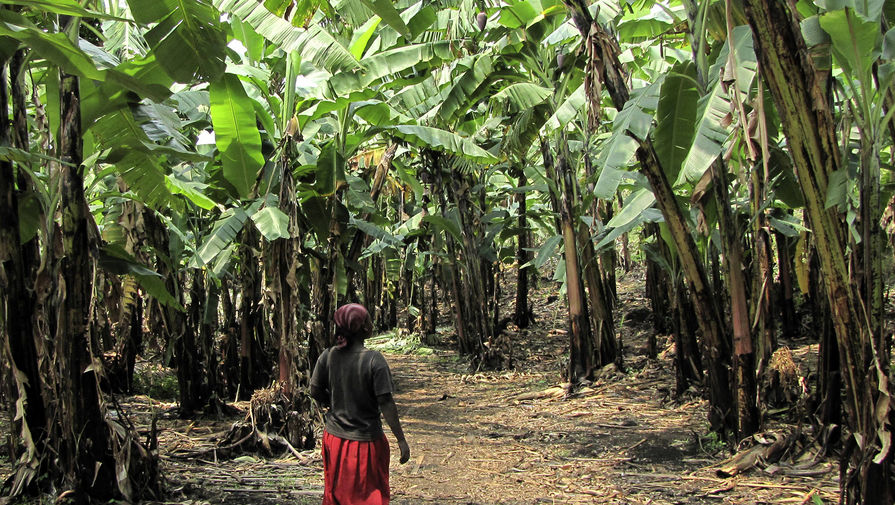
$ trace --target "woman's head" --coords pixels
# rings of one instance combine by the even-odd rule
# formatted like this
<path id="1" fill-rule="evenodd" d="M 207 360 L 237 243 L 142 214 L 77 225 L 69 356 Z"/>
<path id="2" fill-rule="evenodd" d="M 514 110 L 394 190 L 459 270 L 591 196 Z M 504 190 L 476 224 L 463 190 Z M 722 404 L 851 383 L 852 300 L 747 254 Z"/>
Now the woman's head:
<path id="1" fill-rule="evenodd" d="M 340 346 L 350 341 L 363 340 L 369 337 L 372 332 L 372 320 L 366 308 L 359 304 L 353 303 L 344 305 L 338 308 L 334 315 L 334 320 L 336 328 L 335 335 Z"/>

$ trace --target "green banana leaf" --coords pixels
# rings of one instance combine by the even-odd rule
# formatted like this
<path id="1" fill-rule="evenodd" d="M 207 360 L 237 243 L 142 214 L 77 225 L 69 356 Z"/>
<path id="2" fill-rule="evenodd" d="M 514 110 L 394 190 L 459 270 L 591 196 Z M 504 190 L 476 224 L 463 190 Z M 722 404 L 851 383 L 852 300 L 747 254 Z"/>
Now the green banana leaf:
<path id="1" fill-rule="evenodd" d="M 214 6 L 221 12 L 225 12 L 247 23 L 274 45 L 286 52 L 297 52 L 317 65 L 333 73 L 341 71 L 352 71 L 361 67 L 356 58 L 319 24 L 310 25 L 307 29 L 294 27 L 287 21 L 269 11 L 263 4 L 252 0 L 213 0 Z"/>
<path id="2" fill-rule="evenodd" d="M 58 14 L 58 15 L 107 20 L 115 20 L 123 24 L 129 21 L 128 19 L 84 8 L 80 3 L 75 0 L 0 0 L 0 4 L 21 6 L 35 10 L 36 12 Z"/>
<path id="3" fill-rule="evenodd" d="M 608 246 L 614 247 L 614 241 L 619 237 L 645 222 L 664 222 L 664 218 L 659 210 L 654 208 L 649 208 L 644 210 L 632 220 L 617 227 L 608 227 L 604 228 L 604 233 L 599 236 L 599 240 L 595 247 L 596 251 L 601 251 Z"/>
<path id="4" fill-rule="evenodd" d="M 135 20 L 143 24 L 157 23 L 144 36 L 159 62 L 169 75 L 177 81 L 185 83 L 191 82 L 196 76 L 212 82 L 224 73 L 227 41 L 220 22 L 220 16 L 207 0 L 195 0 L 187 2 L 180 0 L 156 0 L 149 2 L 138 0 L 127 0 Z"/>
<path id="5" fill-rule="evenodd" d="M 199 207 L 206 210 L 210 210 L 217 206 L 215 202 L 206 196 L 203 191 L 208 185 L 198 181 L 190 180 L 180 174 L 174 173 L 166 175 L 166 187 L 171 194 L 178 194 L 183 196 Z"/>
<path id="6" fill-rule="evenodd" d="M 433 149 L 439 151 L 447 152 L 482 163 L 495 163 L 499 161 L 492 154 L 478 146 L 470 139 L 442 129 L 417 125 L 398 125 L 385 128 L 391 134 L 419 147 Z"/>
<path id="7" fill-rule="evenodd" d="M 508 103 L 510 112 L 521 112 L 532 108 L 545 102 L 553 94 L 553 90 L 531 83 L 522 82 L 512 84 L 504 88 L 493 96 L 492 100 L 500 102 L 504 102 Z"/>
<path id="8" fill-rule="evenodd" d="M 52 33 L 46 32 L 32 23 L 20 14 L 3 8 L 0 12 L 0 35 L 17 40 L 27 46 L 36 54 L 70 74 L 99 81 L 105 80 L 105 72 L 97 68 L 93 60 L 79 48 L 75 46 L 63 32 Z"/>
<path id="9" fill-rule="evenodd" d="M 138 196 L 140 201 L 150 208 L 161 209 L 170 206 L 177 210 L 181 208 L 168 188 L 168 182 L 166 178 L 164 168 L 158 163 L 157 158 L 140 151 L 132 151 L 116 162 L 115 165 L 130 189 Z"/>
<path id="10" fill-rule="evenodd" d="M 410 33 L 404 21 L 392 2 L 392 0 L 362 0 L 363 3 L 380 17 L 383 21 L 394 29 L 403 36 L 408 37 Z"/>
<path id="11" fill-rule="evenodd" d="M 132 275 L 148 294 L 164 305 L 173 307 L 181 311 L 185 310 L 167 289 L 164 280 L 160 274 L 140 263 L 121 246 L 114 244 L 105 244 L 100 248 L 99 261 L 100 267 L 107 272 L 117 275 Z"/>
<path id="12" fill-rule="evenodd" d="M 675 182 L 674 186 L 698 180 L 722 152 L 724 144 L 730 135 L 729 126 L 730 122 L 731 106 L 720 80 L 714 83 L 709 92 L 699 100 L 695 134 L 691 145 L 683 162 L 681 170 Z"/>
<path id="13" fill-rule="evenodd" d="M 856 12 L 862 20 L 879 23 L 884 8 L 889 14 L 893 6 L 884 0 L 863 0 L 859 1 L 853 0 L 817 0 L 815 3 L 827 11 L 831 11 L 842 10 L 847 8 Z"/>
<path id="14" fill-rule="evenodd" d="M 268 206 L 253 214 L 251 217 L 260 233 L 269 241 L 273 241 L 282 238 L 292 238 L 289 229 L 289 217 L 279 209 L 275 207 Z"/>
<path id="15" fill-rule="evenodd" d="M 699 95 L 696 78 L 696 71 L 694 62 L 683 62 L 674 66 L 666 75 L 661 91 L 656 117 L 657 122 L 654 135 L 655 151 L 669 181 L 676 180 L 693 141 L 695 130 L 697 107 Z"/>
<path id="16" fill-rule="evenodd" d="M 655 202 L 655 195 L 648 189 L 642 188 L 630 196 L 625 203 L 622 209 L 606 224 L 606 228 L 615 228 L 623 226 L 638 218 L 643 211 L 651 207 Z"/>
<path id="17" fill-rule="evenodd" d="M 265 161 L 261 151 L 261 141 L 260 134 L 256 126 L 254 109 L 239 78 L 232 74 L 225 74 L 223 78 L 213 82 L 209 87 L 210 111 L 214 128 L 217 148 L 221 154 L 224 178 L 237 189 L 239 196 L 244 198 L 249 196 L 258 173 Z"/>
<path id="18" fill-rule="evenodd" d="M 455 240 L 460 241 L 462 238 L 459 228 L 455 222 L 442 216 L 430 214 L 422 218 L 422 222 L 433 224 L 436 231 L 444 231 L 450 234 Z"/>
<path id="19" fill-rule="evenodd" d="M 451 124 L 456 117 L 470 109 L 481 93 L 480 89 L 487 81 L 494 70 L 491 58 L 487 55 L 480 55 L 466 67 L 461 75 L 455 79 L 437 112 L 437 114 L 445 124 Z"/>
<path id="20" fill-rule="evenodd" d="M 422 67 L 438 65 L 442 62 L 454 59 L 450 41 L 438 41 L 402 46 L 370 55 L 362 60 L 364 69 L 358 72 L 350 71 L 337 72 L 328 82 L 329 90 L 333 97 L 343 96 L 354 91 L 363 90 L 382 78 L 410 69 L 421 71 Z"/>
<path id="21" fill-rule="evenodd" d="M 660 78 L 651 84 L 633 91 L 630 98 L 621 111 L 616 115 L 611 136 L 603 145 L 596 163 L 600 173 L 594 188 L 594 195 L 604 200 L 613 198 L 620 182 L 624 177 L 625 168 L 633 157 L 639 145 L 639 139 L 644 139 L 649 136 L 652 125 L 652 113 L 658 106 L 659 93 L 664 80 Z"/>
<path id="22" fill-rule="evenodd" d="M 541 247 L 537 249 L 537 253 L 533 259 L 521 267 L 519 268 L 524 268 L 530 265 L 539 270 L 546 264 L 548 260 L 554 257 L 557 249 L 563 240 L 562 235 L 554 235 L 545 241 L 545 242 Z"/>
<path id="23" fill-rule="evenodd" d="M 562 128 L 577 117 L 584 113 L 585 107 L 584 106 L 586 98 L 584 84 L 581 84 L 557 109 L 555 113 L 549 118 L 542 129 L 542 135 Z"/>
<path id="24" fill-rule="evenodd" d="M 349 45 L 348 49 L 349 51 L 355 59 L 360 60 L 367 49 L 382 19 L 374 17 L 370 19 L 355 32 Z"/>
<path id="25" fill-rule="evenodd" d="M 872 65 L 878 60 L 881 53 L 882 34 L 879 22 L 862 19 L 853 9 L 840 9 L 820 15 L 820 25 L 830 37 L 832 42 L 832 51 L 837 61 L 846 73 L 856 79 L 861 80 L 869 79 Z"/>
<path id="26" fill-rule="evenodd" d="M 244 209 L 237 207 L 226 210 L 215 223 L 211 231 L 204 239 L 202 244 L 190 261 L 190 266 L 194 268 L 200 268 L 213 262 L 217 256 L 235 241 L 249 217 Z"/>

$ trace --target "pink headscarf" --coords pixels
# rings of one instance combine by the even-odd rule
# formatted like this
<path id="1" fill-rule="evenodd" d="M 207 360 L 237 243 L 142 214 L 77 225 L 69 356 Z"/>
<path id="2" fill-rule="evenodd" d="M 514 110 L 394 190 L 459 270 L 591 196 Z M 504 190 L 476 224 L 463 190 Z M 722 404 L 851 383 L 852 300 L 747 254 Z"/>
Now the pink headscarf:
<path id="1" fill-rule="evenodd" d="M 369 314 L 365 307 L 359 304 L 352 303 L 341 306 L 337 309 L 334 315 L 334 320 L 336 327 L 335 335 L 338 347 L 343 347 L 348 344 L 348 339 L 355 340 L 359 338 L 364 339 L 368 337 L 372 330 L 372 322 Z"/>

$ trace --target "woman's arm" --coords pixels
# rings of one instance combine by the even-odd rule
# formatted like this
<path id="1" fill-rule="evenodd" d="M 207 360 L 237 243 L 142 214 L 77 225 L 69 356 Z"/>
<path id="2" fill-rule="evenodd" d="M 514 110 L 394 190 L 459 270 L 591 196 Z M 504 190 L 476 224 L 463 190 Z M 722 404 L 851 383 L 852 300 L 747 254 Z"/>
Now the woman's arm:
<path id="1" fill-rule="evenodd" d="M 310 387 L 310 395 L 319 405 L 324 406 L 328 406 L 330 402 L 329 394 L 327 390 L 313 384 Z"/>
<path id="2" fill-rule="evenodd" d="M 400 451 L 400 463 L 403 464 L 410 460 L 410 448 L 406 441 L 397 412 L 397 408 L 391 393 L 387 393 L 377 396 L 380 409 L 386 421 L 397 440 Z"/>

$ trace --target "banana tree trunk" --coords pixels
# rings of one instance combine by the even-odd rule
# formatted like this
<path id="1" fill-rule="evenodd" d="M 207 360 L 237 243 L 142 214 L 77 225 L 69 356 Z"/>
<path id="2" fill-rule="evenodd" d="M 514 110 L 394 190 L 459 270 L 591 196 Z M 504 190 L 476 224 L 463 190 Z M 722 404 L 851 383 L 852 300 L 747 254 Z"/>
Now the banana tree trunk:
<path id="1" fill-rule="evenodd" d="M 226 279 L 221 279 L 221 316 L 226 325 L 223 330 L 224 338 L 221 347 L 223 368 L 224 384 L 220 392 L 228 397 L 236 401 L 239 387 L 239 323 L 236 316 L 236 311 L 231 294 L 230 282 Z"/>
<path id="2" fill-rule="evenodd" d="M 630 251 L 630 250 L 628 233 L 623 233 L 620 238 L 620 252 L 622 260 L 621 260 L 623 269 L 627 274 L 634 267 Z M 622 196 L 620 191 L 616 192 L 619 208 L 622 208 Z"/>
<path id="3" fill-rule="evenodd" d="M 531 260 L 530 241 L 530 234 L 527 219 L 527 192 L 519 191 L 515 196 L 517 206 L 518 218 L 517 224 L 519 231 L 516 252 L 516 260 L 518 271 L 516 288 L 514 322 L 520 328 L 527 328 L 533 320 L 533 314 L 528 300 L 529 284 L 529 268 L 521 268 Z M 515 172 L 518 187 L 523 188 L 527 186 L 527 178 L 523 168 L 518 167 Z"/>
<path id="4" fill-rule="evenodd" d="M 693 314 L 692 301 L 686 294 L 686 287 L 682 279 L 678 278 L 669 283 L 668 287 L 673 304 L 672 314 L 673 320 L 674 339 L 676 351 L 675 357 L 676 383 L 676 394 L 681 395 L 692 385 L 702 381 L 703 377 L 703 371 L 702 360 L 696 335 L 698 328 L 690 314 Z"/>
<path id="5" fill-rule="evenodd" d="M 133 374 L 137 355 L 142 349 L 143 301 L 136 278 L 127 275 L 119 284 L 118 305 L 119 311 L 114 316 L 117 320 L 114 348 L 114 359 L 107 373 L 114 391 L 132 393 Z M 144 234 L 139 204 L 135 202 L 123 202 L 121 215 L 118 220 L 126 235 L 125 250 L 134 257 L 143 260 L 138 244 Z M 126 192 L 126 185 L 119 180 L 119 190 Z"/>
<path id="6" fill-rule="evenodd" d="M 727 327 L 715 302 L 715 296 L 709 284 L 699 252 L 683 213 L 679 207 L 674 193 L 649 138 L 636 140 L 640 143 L 636 153 L 643 174 L 647 177 L 680 256 L 682 266 L 689 286 L 696 318 L 702 331 L 706 349 L 711 410 L 709 416 L 710 425 L 713 430 L 732 440 L 737 426 L 731 376 L 731 360 L 730 339 Z M 585 2 L 581 0 L 565 0 L 566 4 L 576 25 L 586 41 L 592 35 L 596 40 L 589 45 L 595 50 L 591 57 L 598 59 L 602 73 L 600 77 L 617 110 L 622 110 L 630 95 L 624 70 L 618 58 L 620 51 L 618 45 L 592 17 Z"/>
<path id="7" fill-rule="evenodd" d="M 608 306 L 610 313 L 614 310 L 618 303 L 616 271 L 618 263 L 618 254 L 613 242 L 613 246 L 605 249 L 600 255 L 599 260 L 600 272 Z M 613 218 L 614 212 L 612 200 L 601 200 L 598 204 L 597 211 L 599 218 L 603 223 L 607 223 Z"/>
<path id="8" fill-rule="evenodd" d="M 256 388 L 266 386 L 270 378 L 268 361 L 264 353 L 261 298 L 261 289 L 262 281 L 258 258 L 254 252 L 260 248 L 260 235 L 256 228 L 250 224 L 243 229 L 239 256 L 242 262 L 239 268 L 242 286 L 239 315 L 240 333 L 239 361 L 240 365 L 239 396 L 240 400 L 248 400 Z"/>
<path id="9" fill-rule="evenodd" d="M 143 299 L 132 277 L 125 280 L 125 287 L 132 292 L 128 308 L 119 319 L 119 332 L 115 355 L 119 361 L 123 378 L 123 384 L 111 384 L 112 388 L 120 392 L 125 392 L 129 394 L 133 393 L 133 379 L 137 355 L 142 350 L 143 340 L 142 326 L 143 318 Z"/>
<path id="10" fill-rule="evenodd" d="M 10 495 L 15 496 L 24 490 L 40 472 L 39 461 L 45 449 L 47 418 L 41 386 L 42 381 L 38 363 L 38 353 L 35 340 L 34 314 L 36 310 L 34 297 L 27 288 L 28 271 L 25 248 L 20 248 L 18 199 L 12 161 L 0 160 L 0 284 L 4 285 L 0 302 L 0 321 L 5 322 L 5 340 L 4 351 L 11 374 L 10 381 L 17 389 L 17 399 L 22 402 L 24 410 L 20 418 L 14 406 L 11 411 L 14 429 L 10 430 L 12 444 L 10 448 L 17 457 L 22 449 L 35 449 L 32 457 L 17 460 L 15 469 L 16 473 Z M 0 118 L 8 118 L 6 76 L 6 61 L 0 61 Z M 3 119 L 0 123 L 0 146 L 10 146 L 10 134 L 9 123 Z M 22 439 L 17 438 L 23 433 L 28 435 Z"/>
<path id="11" fill-rule="evenodd" d="M 453 300 L 452 306 L 455 331 L 457 331 L 458 349 L 461 354 L 477 356 L 482 348 L 481 334 L 476 334 L 469 313 L 468 305 L 470 301 L 470 297 L 461 280 L 460 254 L 455 238 L 449 233 L 445 233 L 445 239 L 448 256 L 448 262 L 442 265 L 444 269 Z M 441 214 L 445 216 L 448 212 L 448 199 L 445 194 L 449 189 L 443 178 L 440 154 L 429 151 L 426 156 L 430 165 L 430 171 L 433 177 L 433 190 L 438 196 Z"/>
<path id="12" fill-rule="evenodd" d="M 174 340 L 174 352 L 180 396 L 181 417 L 186 417 L 205 407 L 208 396 L 208 389 L 203 376 L 203 361 L 201 353 L 200 341 L 197 337 L 197 331 L 200 327 L 206 303 L 205 296 L 205 291 L 199 271 L 194 271 L 191 276 L 189 287 L 189 303 L 187 307 L 187 321 L 180 317 L 176 318 L 182 322 L 179 326 L 179 334 Z"/>
<path id="13" fill-rule="evenodd" d="M 589 317 L 585 300 L 585 291 L 577 245 L 576 214 L 574 210 L 577 198 L 573 183 L 575 179 L 565 155 L 565 152 L 561 150 L 557 163 L 554 179 L 561 190 L 561 209 L 560 216 L 565 266 L 567 299 L 570 329 L 569 334 L 570 339 L 569 344 L 570 353 L 567 378 L 572 384 L 593 378 L 596 365 L 595 352 Z"/>
<path id="14" fill-rule="evenodd" d="M 376 204 L 385 182 L 397 149 L 398 144 L 392 143 L 385 150 L 377 165 L 371 185 L 370 197 L 374 205 Z M 346 265 L 356 265 L 364 248 L 365 243 L 369 241 L 369 236 L 358 230 L 352 238 L 346 258 Z M 355 273 L 354 269 L 349 268 L 346 272 L 349 289 L 353 289 L 353 281 Z M 365 213 L 359 220 L 366 221 L 369 217 L 369 213 Z M 370 308 L 371 304 L 365 298 L 364 303 Z"/>
<path id="15" fill-rule="evenodd" d="M 848 425 L 853 436 L 862 438 L 847 457 L 843 457 L 842 499 L 847 503 L 891 503 L 895 497 L 892 451 L 889 444 L 893 415 L 887 379 L 872 322 L 859 311 L 857 294 L 851 285 L 846 264 L 846 239 L 836 209 L 827 209 L 825 203 L 829 175 L 841 166 L 833 114 L 818 78 L 800 29 L 799 16 L 788 3 L 775 0 L 745 0 L 746 14 L 754 34 L 756 51 L 761 68 L 778 109 L 805 201 L 806 211 L 816 241 L 826 293 L 832 312 L 846 394 L 845 408 Z"/>
<path id="16" fill-rule="evenodd" d="M 297 204 L 295 200 L 294 181 L 291 171 L 285 158 L 279 162 L 282 168 L 279 198 L 279 208 L 290 219 L 289 230 L 292 237 L 277 239 L 269 245 L 270 258 L 268 260 L 273 269 L 269 274 L 270 282 L 269 290 L 274 294 L 273 311 L 272 318 L 277 326 L 278 343 L 278 384 L 286 396 L 291 399 L 293 394 L 293 388 L 302 375 L 308 372 L 305 360 L 299 359 L 301 352 L 299 334 L 301 307 L 295 292 L 295 268 L 298 244 L 301 235 L 296 228 L 297 218 Z"/>
<path id="17" fill-rule="evenodd" d="M 743 269 L 743 256 L 741 236 L 732 215 L 728 187 L 726 166 L 719 160 L 712 165 L 713 186 L 718 210 L 718 217 L 724 260 L 727 276 L 727 285 L 730 301 L 733 336 L 733 368 L 736 400 L 737 430 L 737 437 L 741 439 L 753 434 L 758 430 L 760 421 L 758 412 L 755 370 L 755 356 L 749 316 L 749 306 L 746 291 L 746 281 Z"/>
<path id="18" fill-rule="evenodd" d="M 666 335 L 672 332 L 671 325 L 671 299 L 668 295 L 669 291 L 667 286 L 672 281 L 669 273 L 664 270 L 662 266 L 648 254 L 645 260 L 646 265 L 645 294 L 650 303 L 654 331 L 650 335 L 648 349 L 649 358 L 655 358 L 657 354 L 655 334 Z M 664 254 L 667 249 L 661 236 L 658 223 L 646 223 L 644 227 L 643 237 L 653 237 L 656 253 L 661 254 L 666 265 L 671 265 L 671 259 Z"/>
<path id="19" fill-rule="evenodd" d="M 859 249 L 861 269 L 862 273 L 858 287 L 869 322 L 869 329 L 877 349 L 883 351 L 888 347 L 883 336 L 882 324 L 884 313 L 882 261 L 885 247 L 885 238 L 879 223 L 882 212 L 880 197 L 880 171 L 879 148 L 872 142 L 867 133 L 861 136 L 861 156 L 860 221 L 862 239 Z M 879 352 L 880 365 L 884 370 L 888 370 L 888 352 Z"/>
<path id="20" fill-rule="evenodd" d="M 9 66 L 13 119 L 12 137 L 14 146 L 26 152 L 30 152 L 28 113 L 26 102 L 25 80 L 27 49 L 20 49 L 14 53 Z M 40 247 L 38 238 L 35 237 L 21 245 L 26 285 L 33 285 L 40 265 Z M 17 176 L 18 194 L 35 191 L 35 184 L 24 170 L 19 170 Z"/>
<path id="21" fill-rule="evenodd" d="M 451 181 L 445 185 L 456 208 L 459 220 L 461 240 L 461 254 L 458 258 L 462 266 L 459 272 L 460 287 L 466 295 L 466 307 L 467 329 L 470 336 L 474 336 L 475 353 L 471 355 L 477 363 L 498 363 L 503 360 L 496 356 L 485 356 L 485 342 L 492 344 L 497 335 L 490 312 L 491 306 L 488 287 L 490 273 L 488 267 L 483 265 L 477 239 L 484 235 L 476 224 L 481 222 L 481 216 L 477 215 L 470 199 L 473 184 L 457 171 L 451 171 Z M 492 345 L 489 350 L 498 351 L 497 347 Z"/>
<path id="22" fill-rule="evenodd" d="M 428 310 L 425 311 L 426 315 L 426 332 L 430 337 L 430 342 L 433 344 L 437 343 L 437 327 L 439 315 L 438 306 L 438 283 L 440 267 L 440 262 L 438 256 L 433 256 L 433 261 L 430 274 L 428 287 L 429 293 L 428 301 L 429 303 Z"/>
<path id="23" fill-rule="evenodd" d="M 775 327 L 771 314 L 772 314 L 774 289 L 771 246 L 769 230 L 768 217 L 762 206 L 767 197 L 768 175 L 763 168 L 765 164 L 754 164 L 751 173 L 751 207 L 754 216 L 752 230 L 753 259 L 752 264 L 752 306 L 755 331 L 756 356 L 759 371 L 763 370 L 777 346 Z"/>
<path id="24" fill-rule="evenodd" d="M 220 358 L 214 339 L 218 329 L 218 309 L 220 305 L 220 290 L 214 279 L 208 278 L 208 272 L 205 272 L 205 288 L 204 298 L 206 303 L 202 309 L 202 316 L 199 326 L 199 344 L 201 353 L 205 358 L 205 383 L 207 387 L 207 394 L 213 395 L 218 399 L 222 398 L 219 392 L 220 387 L 218 378 Z"/>
<path id="25" fill-rule="evenodd" d="M 79 79 L 63 72 L 61 76 L 61 109 L 60 158 L 64 163 L 61 173 L 62 256 L 58 284 L 66 287 L 58 300 L 59 325 L 56 336 L 56 365 L 59 379 L 57 420 L 61 433 L 59 463 L 64 472 L 65 486 L 83 500 L 87 496 L 103 499 L 111 498 L 115 492 L 115 462 L 112 456 L 109 436 L 99 398 L 98 378 L 93 370 L 94 358 L 87 328 L 92 296 L 92 277 L 93 265 L 90 258 L 91 243 L 88 230 L 92 220 L 84 194 Z"/>
<path id="26" fill-rule="evenodd" d="M 612 309 L 613 305 L 611 289 L 606 287 L 611 284 L 601 274 L 593 242 L 586 227 L 580 223 L 578 233 L 578 240 L 581 245 L 581 259 L 584 266 L 584 275 L 588 287 L 587 292 L 590 305 L 590 310 L 594 340 L 595 359 L 594 364 L 601 367 L 615 361 L 620 367 L 622 364 L 621 360 L 620 345 L 616 338 Z"/>

